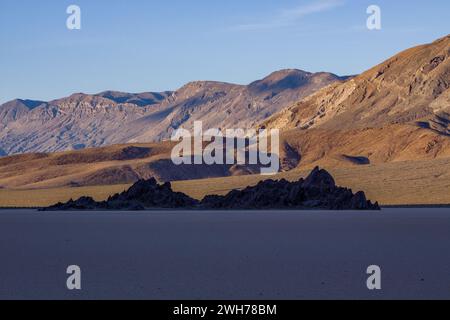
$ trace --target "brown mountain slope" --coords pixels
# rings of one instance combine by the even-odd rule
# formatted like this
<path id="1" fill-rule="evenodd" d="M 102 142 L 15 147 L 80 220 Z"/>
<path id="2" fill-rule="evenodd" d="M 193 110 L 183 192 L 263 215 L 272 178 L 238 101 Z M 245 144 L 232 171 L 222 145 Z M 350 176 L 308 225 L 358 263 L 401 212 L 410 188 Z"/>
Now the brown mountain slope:
<path id="1" fill-rule="evenodd" d="M 423 129 L 414 125 L 404 125 L 397 124 L 376 128 L 354 129 L 330 129 L 314 128 L 306 130 L 294 129 L 283 132 L 282 139 L 284 148 L 281 153 L 284 172 L 298 167 L 307 168 L 317 165 L 330 168 L 339 167 L 356 166 L 404 161 L 429 160 L 445 158 L 450 158 L 450 138 L 431 130 Z"/>
<path id="2" fill-rule="evenodd" d="M 298 161 L 293 161 L 283 153 L 285 170 L 300 166 L 320 165 L 342 166 L 410 160 L 420 160 L 449 157 L 450 153 L 450 35 L 431 43 L 407 50 L 360 75 L 343 83 L 335 83 L 296 103 L 265 121 L 262 126 L 284 130 L 284 142 Z"/>
<path id="3" fill-rule="evenodd" d="M 415 123 L 423 127 L 432 129 L 444 134 L 450 134 L 449 126 L 450 120 L 450 34 L 430 44 L 416 47 L 405 51 L 356 77 L 341 84 L 336 83 L 303 100 L 273 116 L 264 123 L 265 126 L 287 129 L 294 128 L 310 128 L 341 129 L 375 127 L 380 127 L 392 124 Z"/>

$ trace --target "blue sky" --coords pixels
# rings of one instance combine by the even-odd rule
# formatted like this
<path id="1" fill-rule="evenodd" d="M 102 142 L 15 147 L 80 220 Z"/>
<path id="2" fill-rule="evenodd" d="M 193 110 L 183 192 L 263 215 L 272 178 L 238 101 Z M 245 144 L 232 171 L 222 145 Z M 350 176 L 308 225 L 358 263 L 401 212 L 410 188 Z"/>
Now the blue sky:
<path id="1" fill-rule="evenodd" d="M 246 84 L 282 68 L 296 68 L 314 72 L 327 71 L 342 75 L 359 73 L 402 50 L 415 45 L 429 42 L 450 33 L 450 1 L 446 0 L 369 0 L 231 0 L 225 1 L 207 0 L 127 0 L 0 0 L 0 103 L 16 98 L 24 98 L 48 100 L 65 96 L 75 92 L 94 93 L 109 89 L 131 92 L 173 90 L 192 80 L 214 80 Z M 366 8 L 372 4 L 380 5 L 382 12 L 382 31 L 369 31 L 366 27 Z M 82 30 L 71 30 L 66 29 L 66 9 L 71 3 L 80 6 L 82 14 Z"/>

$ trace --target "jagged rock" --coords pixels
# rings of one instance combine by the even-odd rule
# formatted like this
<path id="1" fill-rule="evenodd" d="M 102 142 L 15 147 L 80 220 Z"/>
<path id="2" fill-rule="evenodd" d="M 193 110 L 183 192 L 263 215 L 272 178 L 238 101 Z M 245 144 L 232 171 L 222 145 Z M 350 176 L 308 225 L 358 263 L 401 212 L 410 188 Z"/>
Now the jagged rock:
<path id="1" fill-rule="evenodd" d="M 127 204 L 134 201 L 138 202 L 147 208 L 187 208 L 195 206 L 199 201 L 193 199 L 182 193 L 176 192 L 173 191 L 169 182 L 161 185 L 153 178 L 147 180 L 140 180 L 133 185 L 130 189 L 122 193 L 109 198 L 107 203 L 116 202 Z"/>
<path id="2" fill-rule="evenodd" d="M 57 210 L 93 210 L 97 208 L 97 203 L 93 198 L 89 197 L 82 197 L 75 201 L 71 199 L 66 203 L 59 203 L 54 206 L 49 208 L 50 209 L 54 207 L 59 209 Z"/>
<path id="3" fill-rule="evenodd" d="M 153 178 L 148 180 L 141 180 L 137 182 L 128 190 L 119 194 L 109 197 L 107 201 L 100 202 L 96 202 L 91 198 L 87 197 L 83 197 L 76 201 L 71 200 L 65 204 L 59 203 L 43 210 L 51 211 L 52 210 L 144 210 L 147 208 L 192 208 L 199 202 L 181 193 L 172 191 L 170 183 L 159 185 L 160 184 Z"/>
<path id="4" fill-rule="evenodd" d="M 354 195 L 351 190 L 345 188 L 337 187 L 332 176 L 326 171 L 316 167 L 305 180 L 301 179 L 296 182 L 289 182 L 285 180 L 276 181 L 270 180 L 262 181 L 253 187 L 249 187 L 241 191 L 235 190 L 224 196 L 208 196 L 204 198 L 200 205 L 202 208 L 226 209 L 316 209 L 339 210 L 378 210 L 379 206 L 366 200 L 366 196 L 362 191 Z"/>
<path id="5" fill-rule="evenodd" d="M 243 190 L 234 190 L 223 196 L 213 195 L 207 196 L 200 202 L 182 193 L 172 191 L 171 183 L 159 184 L 154 178 L 147 180 L 140 180 L 126 191 L 115 195 L 103 202 L 95 202 L 92 198 L 83 197 L 76 201 L 71 200 L 65 204 L 60 203 L 44 210 L 141 210 L 154 208 L 189 209 L 311 209 L 338 210 L 380 210 L 378 203 L 373 204 L 367 200 L 364 192 L 353 193 L 351 189 L 337 187 L 332 176 L 326 171 L 316 167 L 307 178 L 292 182 L 283 179 L 278 181 L 270 180 L 261 181 L 256 186 L 248 187 Z"/>

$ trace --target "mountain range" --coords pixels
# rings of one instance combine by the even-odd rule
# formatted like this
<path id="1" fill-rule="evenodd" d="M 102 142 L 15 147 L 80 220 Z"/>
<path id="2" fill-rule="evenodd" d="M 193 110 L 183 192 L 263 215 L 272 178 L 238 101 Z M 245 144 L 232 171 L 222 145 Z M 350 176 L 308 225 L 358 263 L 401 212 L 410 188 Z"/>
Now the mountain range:
<path id="1" fill-rule="evenodd" d="M 191 129 L 194 120 L 202 120 L 205 128 L 248 128 L 256 125 L 285 107 L 332 83 L 344 80 L 348 77 L 340 77 L 330 73 L 311 73 L 292 69 L 275 72 L 263 79 L 247 85 L 239 85 L 220 82 L 204 81 L 191 82 L 174 92 L 148 93 L 134 94 L 110 91 L 92 95 L 80 93 L 48 102 L 25 100 L 15 100 L 0 106 L 0 148 L 2 155 L 35 152 L 55 152 L 105 146 L 115 144 L 158 141 L 169 139 L 173 131 L 182 126 L 187 129 Z"/>

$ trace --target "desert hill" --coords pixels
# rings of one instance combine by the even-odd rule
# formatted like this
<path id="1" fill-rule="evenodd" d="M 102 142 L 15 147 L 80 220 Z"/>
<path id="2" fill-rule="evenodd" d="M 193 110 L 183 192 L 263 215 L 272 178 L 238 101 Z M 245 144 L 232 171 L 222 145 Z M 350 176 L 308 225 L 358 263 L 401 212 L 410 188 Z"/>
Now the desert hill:
<path id="1" fill-rule="evenodd" d="M 26 188 L 30 189 L 64 187 L 74 187 L 133 183 L 140 179 L 155 178 L 161 182 L 253 174 L 260 172 L 260 166 L 256 165 L 175 165 L 171 159 L 171 152 L 175 143 L 167 141 L 156 143 L 117 145 L 105 147 L 55 153 L 38 153 L 22 154 L 0 158 L 0 188 Z"/>
<path id="2" fill-rule="evenodd" d="M 336 129 L 365 128 L 381 127 L 393 124 L 414 124 L 421 127 L 434 130 L 441 134 L 450 134 L 450 34 L 432 43 L 412 48 L 400 53 L 360 75 L 349 80 L 344 83 L 336 83 L 317 92 L 275 115 L 265 122 L 265 126 L 288 129 L 297 128 L 313 128 Z"/>
<path id="3" fill-rule="evenodd" d="M 377 128 L 353 129 L 331 129 L 313 128 L 306 130 L 295 129 L 287 130 L 282 134 L 283 148 L 281 153 L 282 167 L 284 171 L 290 170 L 299 167 L 309 167 L 318 165 L 326 167 L 354 166 L 402 161 L 428 160 L 450 158 L 450 136 L 438 133 L 433 130 L 425 129 L 412 124 L 405 125 L 395 124 Z"/>
<path id="4" fill-rule="evenodd" d="M 450 156 L 450 35 L 429 44 L 420 46 L 404 51 L 362 74 L 343 83 L 335 83 L 298 102 L 268 119 L 261 126 L 269 128 L 279 128 L 284 130 L 285 142 L 298 160 L 294 165 L 352 165 L 398 161 L 444 158 Z M 291 160 L 290 168 L 294 167 Z"/>

